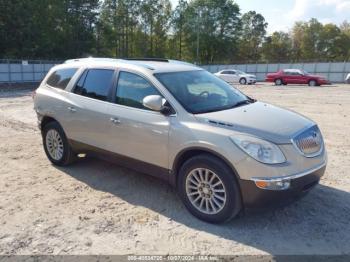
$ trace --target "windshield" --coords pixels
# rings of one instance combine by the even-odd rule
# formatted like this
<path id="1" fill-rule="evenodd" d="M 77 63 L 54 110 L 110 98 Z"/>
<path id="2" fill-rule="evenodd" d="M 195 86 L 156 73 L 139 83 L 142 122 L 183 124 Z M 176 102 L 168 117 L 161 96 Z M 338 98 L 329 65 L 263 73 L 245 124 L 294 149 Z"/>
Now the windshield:
<path id="1" fill-rule="evenodd" d="M 250 99 L 239 91 L 220 79 L 208 72 L 203 70 L 199 70 L 197 71 L 176 72 L 166 73 L 158 73 L 154 75 L 172 94 L 187 111 L 194 114 L 219 111 L 235 107 L 236 106 L 241 105 L 246 101 L 250 101 Z"/>
<path id="2" fill-rule="evenodd" d="M 235 71 L 239 74 L 247 74 L 245 72 L 238 70 Z"/>

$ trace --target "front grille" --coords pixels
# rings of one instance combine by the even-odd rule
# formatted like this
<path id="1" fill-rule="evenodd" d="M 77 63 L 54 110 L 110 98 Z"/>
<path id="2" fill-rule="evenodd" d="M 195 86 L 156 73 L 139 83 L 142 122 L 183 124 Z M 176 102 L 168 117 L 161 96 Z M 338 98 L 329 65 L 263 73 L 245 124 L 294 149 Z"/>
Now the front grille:
<path id="1" fill-rule="evenodd" d="M 317 126 L 313 126 L 295 137 L 293 141 L 295 145 L 300 151 L 301 153 L 307 157 L 312 157 L 317 155 L 320 154 L 323 148 L 323 139 L 320 131 L 318 127 Z"/>

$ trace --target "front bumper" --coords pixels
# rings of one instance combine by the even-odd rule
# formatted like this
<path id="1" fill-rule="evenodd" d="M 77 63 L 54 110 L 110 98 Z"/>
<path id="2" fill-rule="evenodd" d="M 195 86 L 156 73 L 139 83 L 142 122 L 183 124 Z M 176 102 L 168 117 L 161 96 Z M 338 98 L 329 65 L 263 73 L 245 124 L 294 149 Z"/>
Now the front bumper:
<path id="1" fill-rule="evenodd" d="M 240 182 L 241 191 L 242 195 L 243 203 L 246 208 L 263 208 L 268 207 L 279 206 L 287 204 L 303 196 L 308 192 L 315 186 L 317 185 L 320 179 L 323 175 L 327 166 L 324 163 L 319 169 L 310 171 L 310 173 L 303 174 L 299 175 L 294 175 L 291 179 L 290 186 L 288 189 L 279 191 L 271 190 L 261 189 L 257 187 L 254 181 L 250 180 L 245 180 L 241 179 Z"/>
<path id="2" fill-rule="evenodd" d="M 323 85 L 329 85 L 332 83 L 328 80 L 322 79 L 320 80 L 318 80 L 318 84 Z"/>

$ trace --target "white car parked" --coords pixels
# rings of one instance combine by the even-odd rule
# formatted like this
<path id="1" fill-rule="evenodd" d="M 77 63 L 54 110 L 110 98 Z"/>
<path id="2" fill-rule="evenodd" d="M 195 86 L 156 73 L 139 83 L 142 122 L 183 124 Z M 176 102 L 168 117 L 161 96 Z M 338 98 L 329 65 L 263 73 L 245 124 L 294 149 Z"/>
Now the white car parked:
<path id="1" fill-rule="evenodd" d="M 345 82 L 349 84 L 350 84 L 350 72 L 345 79 Z"/>
<path id="2" fill-rule="evenodd" d="M 239 83 L 243 85 L 248 84 L 255 84 L 256 82 L 256 76 L 251 74 L 248 74 L 242 71 L 238 70 L 223 70 L 213 74 L 219 77 L 225 81 L 229 83 Z"/>

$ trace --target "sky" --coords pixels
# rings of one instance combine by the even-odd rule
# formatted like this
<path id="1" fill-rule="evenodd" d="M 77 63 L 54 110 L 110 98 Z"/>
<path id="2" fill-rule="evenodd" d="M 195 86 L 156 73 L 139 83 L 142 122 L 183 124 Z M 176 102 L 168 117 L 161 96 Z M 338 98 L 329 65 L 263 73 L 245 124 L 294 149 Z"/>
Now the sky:
<path id="1" fill-rule="evenodd" d="M 322 23 L 334 23 L 338 25 L 341 24 L 344 20 L 348 20 L 350 23 L 350 0 L 234 0 L 240 7 L 242 13 L 252 10 L 262 14 L 265 18 L 269 25 L 267 30 L 269 34 L 275 31 L 287 31 L 292 28 L 296 21 L 307 21 L 312 18 L 317 18 Z M 178 0 L 172 0 L 173 6 L 177 4 Z"/>

